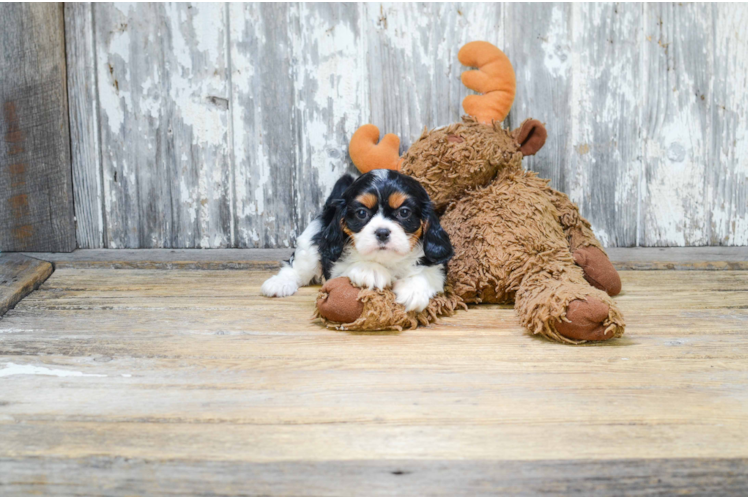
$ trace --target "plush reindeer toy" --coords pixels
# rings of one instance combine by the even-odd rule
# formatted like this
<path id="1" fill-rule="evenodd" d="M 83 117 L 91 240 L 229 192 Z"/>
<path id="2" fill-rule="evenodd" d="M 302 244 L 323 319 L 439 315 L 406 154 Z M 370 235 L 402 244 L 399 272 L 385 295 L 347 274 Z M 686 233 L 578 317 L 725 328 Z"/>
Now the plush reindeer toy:
<path id="1" fill-rule="evenodd" d="M 455 254 L 449 265 L 445 292 L 433 298 L 427 309 L 419 313 L 405 311 L 390 290 L 358 290 L 345 277 L 327 281 L 319 293 L 316 315 L 329 327 L 352 330 L 400 329 L 426 325 L 442 315 L 450 315 L 465 304 L 514 303 L 521 323 L 531 332 L 566 344 L 605 340 L 623 335 L 624 321 L 612 297 L 621 291 L 621 280 L 586 221 L 566 195 L 549 187 L 547 181 L 522 168 L 522 157 L 535 154 L 545 143 L 546 131 L 542 123 L 529 119 L 513 132 L 500 126 L 515 100 L 515 73 L 506 55 L 488 42 L 472 42 L 464 46 L 457 55 L 462 64 L 479 69 L 463 73 L 462 82 L 482 95 L 468 95 L 462 103 L 467 115 L 458 123 L 425 132 L 400 159 L 398 137 L 388 133 L 378 145 L 379 130 L 372 125 L 364 125 L 354 134 L 350 146 L 351 159 L 363 173 L 376 168 L 398 169 L 421 182 L 441 216 L 441 225 L 448 232 Z"/>

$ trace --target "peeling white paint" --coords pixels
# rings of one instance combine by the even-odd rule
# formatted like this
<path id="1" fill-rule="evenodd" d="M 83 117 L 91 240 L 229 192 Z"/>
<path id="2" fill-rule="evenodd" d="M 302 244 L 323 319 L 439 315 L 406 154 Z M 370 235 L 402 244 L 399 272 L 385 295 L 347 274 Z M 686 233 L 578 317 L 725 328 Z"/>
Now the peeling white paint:
<path id="1" fill-rule="evenodd" d="M 569 50 L 568 37 L 568 33 L 566 29 L 565 11 L 563 5 L 554 5 L 551 7 L 552 11 L 551 21 L 543 41 L 544 57 L 544 66 L 553 77 L 565 76 L 570 68 L 572 55 L 577 53 Z"/>
<path id="2" fill-rule="evenodd" d="M 106 118 L 106 122 L 112 133 L 119 133 L 124 122 L 125 114 L 129 113 L 132 108 L 132 96 L 128 88 L 130 59 L 129 57 L 131 41 L 129 32 L 126 30 L 122 31 L 115 27 L 113 31 L 106 51 L 99 52 L 99 104 L 101 108 L 101 112 Z"/>

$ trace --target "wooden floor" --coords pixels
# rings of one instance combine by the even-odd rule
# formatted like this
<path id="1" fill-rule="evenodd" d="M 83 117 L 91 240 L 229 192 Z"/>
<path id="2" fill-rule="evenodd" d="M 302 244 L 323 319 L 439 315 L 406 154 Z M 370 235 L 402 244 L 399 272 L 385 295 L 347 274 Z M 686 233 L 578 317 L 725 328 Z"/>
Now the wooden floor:
<path id="1" fill-rule="evenodd" d="M 748 494 L 748 271 L 622 271 L 624 291 L 617 300 L 627 319 L 626 337 L 606 344 L 573 346 L 555 344 L 524 333 L 511 307 L 481 306 L 443 320 L 439 325 L 399 334 L 356 334 L 326 330 L 310 321 L 316 286 L 283 300 L 260 297 L 259 284 L 272 273 L 268 270 L 110 269 L 59 267 L 48 281 L 0 319 L 0 494 L 250 494 L 254 495 L 341 494 Z"/>

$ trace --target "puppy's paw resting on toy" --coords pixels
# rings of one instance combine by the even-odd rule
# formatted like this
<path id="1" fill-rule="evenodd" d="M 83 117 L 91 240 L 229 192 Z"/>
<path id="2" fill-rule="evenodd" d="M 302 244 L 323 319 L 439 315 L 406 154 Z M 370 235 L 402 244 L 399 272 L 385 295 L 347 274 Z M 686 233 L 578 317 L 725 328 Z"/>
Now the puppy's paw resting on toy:
<path id="1" fill-rule="evenodd" d="M 427 307 L 419 312 L 406 310 L 405 306 L 397 302 L 397 296 L 391 289 L 379 290 L 360 289 L 353 286 L 348 278 L 336 278 L 326 282 L 319 292 L 315 317 L 321 319 L 328 328 L 357 331 L 394 330 L 412 329 L 420 325 L 426 326 L 436 321 L 439 316 L 451 316 L 458 307 L 467 308 L 462 300 L 448 286 L 443 293 L 439 293 L 429 301 Z"/>
<path id="2" fill-rule="evenodd" d="M 405 308 L 406 312 L 414 311 L 419 312 L 425 309 L 428 305 L 430 300 L 433 295 L 429 289 L 424 289 L 419 283 L 412 280 L 403 280 L 395 283 L 393 290 L 396 296 L 396 302 L 403 305 Z"/>
<path id="3" fill-rule="evenodd" d="M 577 265 L 581 267 L 584 273 L 584 277 L 591 285 L 600 290 L 604 291 L 610 296 L 615 296 L 620 293 L 622 286 L 620 276 L 606 254 L 601 250 L 595 247 L 590 246 L 577 249 L 573 253 L 573 257 Z"/>
<path id="4" fill-rule="evenodd" d="M 391 284 L 391 275 L 388 269 L 382 265 L 374 262 L 362 262 L 353 267 L 345 273 L 350 278 L 350 282 L 355 286 L 360 288 L 377 289 L 381 290 Z"/>

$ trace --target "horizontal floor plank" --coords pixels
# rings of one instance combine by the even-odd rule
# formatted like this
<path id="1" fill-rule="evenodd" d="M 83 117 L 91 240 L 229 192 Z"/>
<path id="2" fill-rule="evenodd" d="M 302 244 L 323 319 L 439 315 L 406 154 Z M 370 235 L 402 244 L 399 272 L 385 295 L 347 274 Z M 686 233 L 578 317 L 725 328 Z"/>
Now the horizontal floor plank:
<path id="1" fill-rule="evenodd" d="M 512 495 L 603 496 L 662 496 L 666 495 L 741 496 L 748 488 L 748 475 L 740 473 L 748 468 L 748 459 L 642 459 L 595 461 L 583 460 L 543 461 L 417 460 L 367 460 L 355 461 L 337 460 L 315 463 L 278 461 L 269 463 L 200 460 L 166 461 L 105 456 L 74 459 L 40 458 L 0 459 L 0 469 L 8 473 L 0 477 L 0 489 L 10 495 L 89 495 L 93 492 L 103 495 L 163 495 L 206 496 L 210 495 L 285 496 L 354 496 L 363 493 L 374 496 L 508 496 Z"/>
<path id="2" fill-rule="evenodd" d="M 278 262 L 289 258 L 293 250 L 285 249 L 216 249 L 212 250 L 178 249 L 105 250 L 97 249 L 81 249 L 71 253 L 30 253 L 26 255 L 54 263 L 57 268 L 73 267 L 80 268 L 143 269 L 271 269 L 278 267 Z M 610 248 L 606 250 L 614 264 L 621 270 L 748 270 L 748 247 L 637 247 L 633 248 Z"/>

